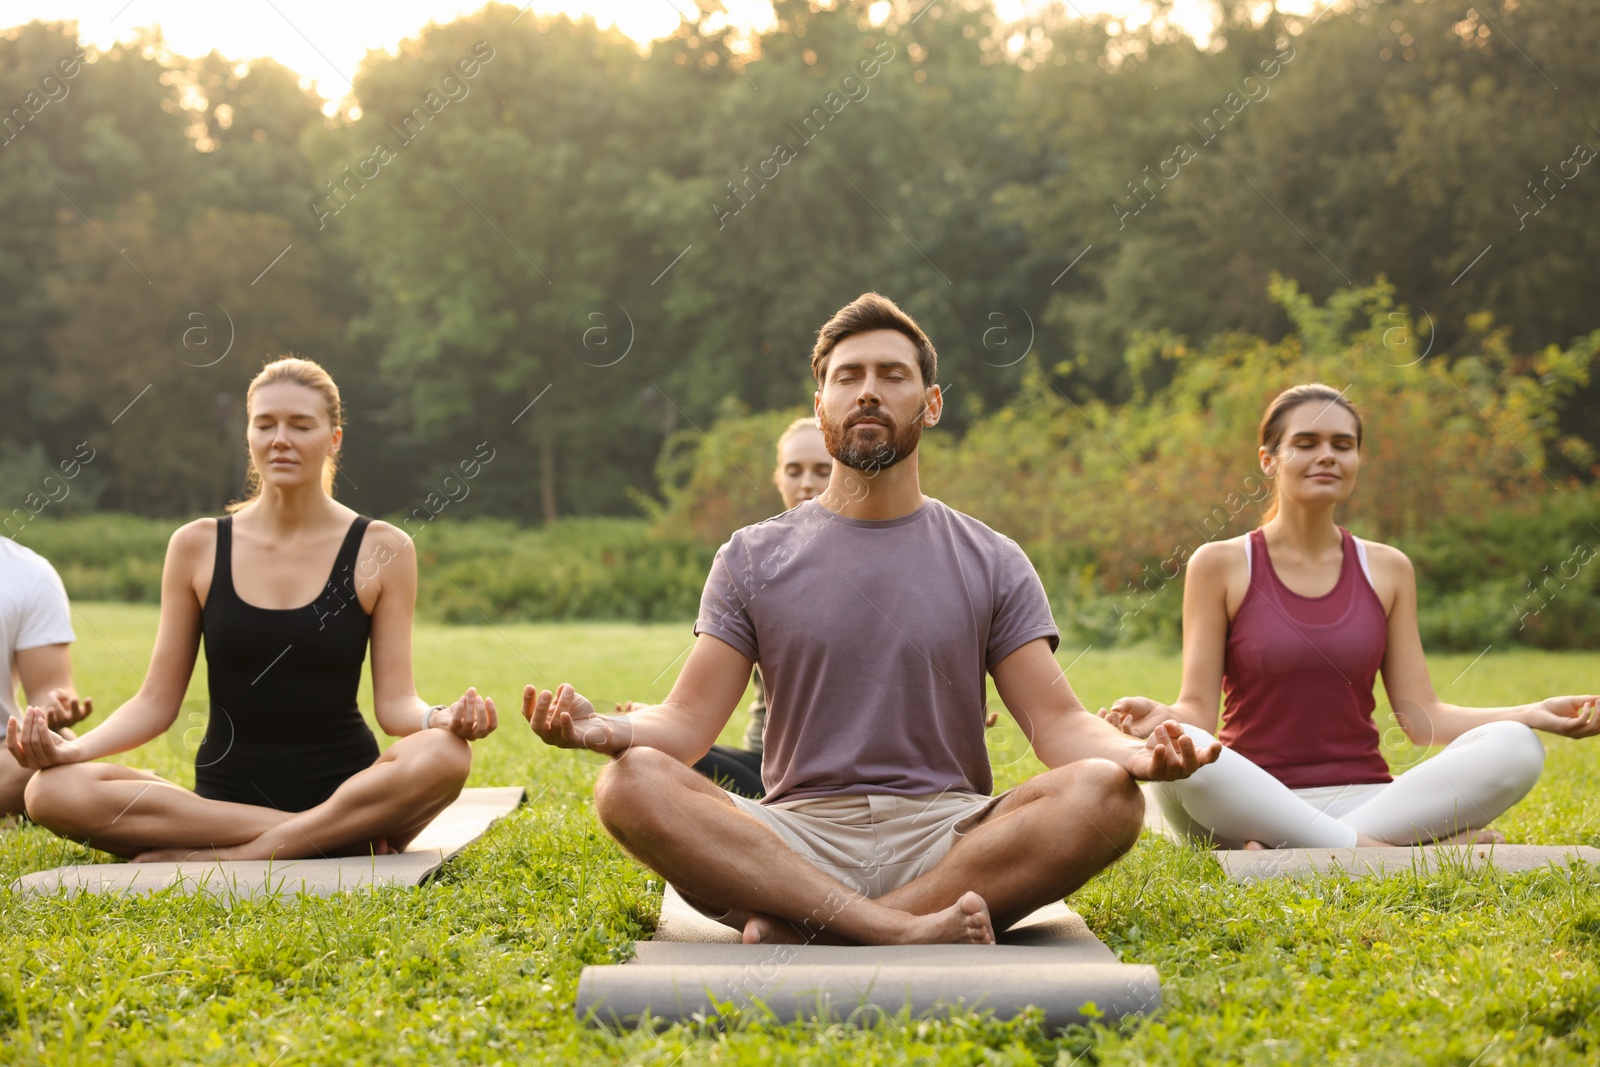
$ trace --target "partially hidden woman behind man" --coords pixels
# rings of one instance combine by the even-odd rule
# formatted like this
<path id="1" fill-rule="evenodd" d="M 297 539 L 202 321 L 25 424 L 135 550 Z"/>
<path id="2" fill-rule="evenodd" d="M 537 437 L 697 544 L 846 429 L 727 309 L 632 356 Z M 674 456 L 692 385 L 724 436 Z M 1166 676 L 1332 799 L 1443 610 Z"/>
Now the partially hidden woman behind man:
<path id="1" fill-rule="evenodd" d="M 43 710 L 31 707 L 7 725 L 6 744 L 19 763 L 38 770 L 25 790 L 28 816 L 56 833 L 135 860 L 180 860 L 199 853 L 224 859 L 285 858 L 399 851 L 457 796 L 470 772 L 472 742 L 498 725 L 494 703 L 471 688 L 451 705 L 429 705 L 416 694 L 412 671 L 411 629 L 417 584 L 415 548 L 402 530 L 356 513 L 331 497 L 343 430 L 339 392 L 325 369 L 308 359 L 284 358 L 266 364 L 247 389 L 249 492 L 224 518 L 195 519 L 171 536 L 163 570 L 160 616 L 150 667 L 141 689 L 96 728 L 73 740 L 50 731 Z M 100 760 L 145 744 L 169 729 L 179 713 L 203 635 L 211 706 L 205 736 L 196 754 L 193 792 L 147 771 Z M 370 639 L 375 718 L 397 741 L 381 752 L 357 705 L 357 690 Z"/>
<path id="2" fill-rule="evenodd" d="M 1224 847 L 1337 847 L 1504 841 L 1489 825 L 1531 790 L 1543 769 L 1544 749 L 1534 730 L 1577 738 L 1600 732 L 1596 695 L 1556 696 L 1528 704 L 1490 708 L 1465 707 L 1441 701 L 1432 686 L 1418 630 L 1415 573 L 1406 554 L 1388 545 L 1358 539 L 1334 521 L 1334 508 L 1352 497 L 1362 459 L 1363 420 L 1342 392 L 1320 383 L 1289 388 L 1272 401 L 1259 428 L 1259 467 L 1276 485 L 1276 498 L 1261 527 L 1243 536 L 1202 546 L 1188 562 L 1183 608 L 1183 670 L 1180 697 L 1170 706 L 1143 696 L 1123 697 L 1100 713 L 1129 733 L 1143 737 L 1160 722 L 1176 719 L 1200 746 L 1217 733 L 1219 688 L 1222 696 L 1222 757 L 1186 780 L 1152 786 L 1168 823 L 1189 837 L 1209 839 Z M 1421 746 L 1446 746 L 1438 754 L 1392 778 L 1373 719 L 1375 679 L 1380 671 L 1393 713 L 1410 741 Z"/>

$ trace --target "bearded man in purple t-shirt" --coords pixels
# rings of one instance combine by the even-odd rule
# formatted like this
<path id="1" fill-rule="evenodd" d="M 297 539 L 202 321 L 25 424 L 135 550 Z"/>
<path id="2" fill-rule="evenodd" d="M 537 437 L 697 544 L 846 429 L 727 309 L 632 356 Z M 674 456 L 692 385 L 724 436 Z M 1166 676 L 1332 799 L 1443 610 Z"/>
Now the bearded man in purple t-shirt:
<path id="1" fill-rule="evenodd" d="M 827 491 L 783 514 L 739 530 L 718 551 L 704 590 L 692 652 L 665 702 L 621 716 L 602 716 L 569 685 L 524 691 L 523 712 L 537 736 L 553 746 L 591 749 L 614 757 L 596 782 L 596 812 L 611 835 L 703 912 L 743 931 L 744 942 L 983 943 L 1039 907 L 1061 900 L 1132 847 L 1142 827 L 1143 803 L 1137 780 L 1180 780 L 1218 757 L 1218 745 L 1200 752 L 1176 723 L 1159 726 L 1145 740 L 1133 739 L 1082 707 L 1053 655 L 1059 638 L 1042 585 L 1017 543 L 920 492 L 916 446 L 943 411 L 934 348 L 922 329 L 888 298 L 869 292 L 844 307 L 820 330 L 812 358 L 816 411 L 834 464 Z M 690 768 L 711 746 L 737 706 L 755 663 L 760 664 L 768 708 L 761 802 L 728 793 Z M 984 741 L 986 673 L 1048 770 L 995 797 Z"/>

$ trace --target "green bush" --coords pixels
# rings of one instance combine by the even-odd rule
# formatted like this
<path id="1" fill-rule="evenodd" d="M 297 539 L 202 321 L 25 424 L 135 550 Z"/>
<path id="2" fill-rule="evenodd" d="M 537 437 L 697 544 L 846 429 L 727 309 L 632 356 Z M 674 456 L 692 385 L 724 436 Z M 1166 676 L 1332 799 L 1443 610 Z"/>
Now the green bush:
<path id="1" fill-rule="evenodd" d="M 646 519 L 564 519 L 541 529 L 524 529 L 504 520 L 478 519 L 418 531 L 419 588 L 418 611 L 428 617 L 459 623 L 511 620 L 607 619 L 637 621 L 658 621 L 694 618 L 714 550 L 652 533 Z"/>
<path id="2" fill-rule="evenodd" d="M 752 414 L 730 397 L 723 405 L 719 417 L 705 432 L 696 427 L 678 432 L 668 440 L 655 470 L 664 505 L 640 497 L 658 532 L 673 539 L 686 538 L 709 549 L 719 545 L 736 529 L 768 518 L 780 510 L 783 502 L 773 480 L 778 438 L 794 419 L 813 415 L 806 405 Z"/>
<path id="3" fill-rule="evenodd" d="M 413 527 L 419 563 L 418 616 L 437 620 L 473 624 L 511 620 L 601 619 L 643 621 L 690 619 L 695 615 L 714 549 L 654 534 L 644 519 L 568 519 L 540 529 L 525 529 L 505 520 L 471 519 Z M 17 539 L 52 561 L 73 599 L 159 603 L 161 572 L 167 539 L 182 521 L 105 514 L 62 519 L 38 518 Z"/>
<path id="4" fill-rule="evenodd" d="M 159 603 L 161 571 L 168 539 L 180 523 L 119 514 L 99 514 L 58 518 L 46 512 L 18 532 L 17 542 L 43 555 L 56 567 L 71 597 L 77 599 L 153 603 Z"/>
<path id="5" fill-rule="evenodd" d="M 1445 516 L 1404 547 L 1418 570 L 1419 624 L 1426 644 L 1479 651 L 1489 645 L 1520 644 L 1552 649 L 1591 649 L 1600 644 L 1600 516 L 1600 494 L 1592 487 L 1552 490 L 1527 506 Z"/>
<path id="6" fill-rule="evenodd" d="M 1396 545 L 1411 557 L 1418 571 L 1420 632 L 1428 648 L 1479 651 L 1491 644 L 1588 649 L 1600 637 L 1600 496 L 1593 485 L 1554 485 L 1544 473 L 1545 456 L 1557 451 L 1579 466 L 1593 463 L 1586 444 L 1558 430 L 1559 402 L 1587 382 L 1600 346 L 1600 333 L 1523 357 L 1509 352 L 1506 330 L 1474 315 L 1469 346 L 1451 360 L 1411 360 L 1414 327 L 1385 284 L 1343 291 L 1319 308 L 1288 282 L 1276 278 L 1270 291 L 1296 324 L 1296 332 L 1276 342 L 1230 333 L 1193 347 L 1168 335 L 1142 337 L 1125 355 L 1136 381 L 1159 360 L 1168 363 L 1169 383 L 1119 406 L 1070 399 L 1036 361 L 1015 401 L 978 419 L 959 444 L 939 431 L 926 435 L 920 460 L 924 490 L 1018 540 L 1041 574 L 1067 641 L 1079 648 L 1151 641 L 1173 648 L 1181 639 L 1183 566 L 1203 543 L 1239 536 L 1260 523 L 1271 493 L 1257 469 L 1255 426 L 1271 396 L 1297 382 L 1319 380 L 1340 385 L 1366 416 L 1360 488 L 1335 518 L 1358 535 Z M 414 529 L 419 556 L 419 613 L 454 622 L 581 619 L 662 620 L 693 617 L 713 552 L 735 528 L 767 517 L 781 506 L 771 478 L 777 435 L 803 408 L 751 414 L 731 403 L 712 427 L 683 432 L 670 441 L 657 470 L 664 504 L 644 500 L 647 519 L 568 519 L 534 531 L 500 520 L 444 520 Z M 53 559 L 74 597 L 157 600 L 162 548 L 174 523 L 96 516 L 37 519 L 18 538 Z"/>
<path id="7" fill-rule="evenodd" d="M 1600 499 L 1593 486 L 1553 485 L 1544 472 L 1548 455 L 1559 454 L 1580 469 L 1594 463 L 1587 444 L 1559 429 L 1560 403 L 1588 382 L 1600 345 L 1600 333 L 1524 356 L 1510 352 L 1508 331 L 1483 314 L 1468 318 L 1469 336 L 1452 358 L 1418 358 L 1417 327 L 1386 283 L 1340 291 L 1319 307 L 1291 282 L 1275 277 L 1269 291 L 1295 324 L 1294 332 L 1277 341 L 1226 333 L 1196 344 L 1166 334 L 1142 335 L 1125 354 L 1132 381 L 1166 380 L 1120 405 L 1070 397 L 1071 366 L 1047 367 L 1031 355 L 1021 392 L 1011 402 L 978 418 L 958 442 L 941 430 L 925 434 L 919 462 L 924 491 L 1014 537 L 1035 563 L 1068 642 L 1078 648 L 1150 641 L 1173 647 L 1181 640 L 1183 569 L 1189 556 L 1209 541 L 1235 538 L 1260 525 L 1272 491 L 1257 467 L 1257 425 L 1271 397 L 1293 384 L 1318 380 L 1342 389 L 1365 415 L 1360 486 L 1334 518 L 1359 536 L 1395 545 L 1412 557 L 1418 570 L 1421 634 L 1427 647 L 1478 651 L 1495 642 L 1555 648 L 1592 647 L 1600 633 L 1600 568 L 1576 565 L 1579 544 L 1600 545 Z M 763 469 L 771 441 L 789 413 L 730 414 L 702 434 L 686 434 L 661 474 L 668 504 L 658 519 L 709 547 L 732 528 L 766 514 L 765 487 L 747 468 Z"/>
<path id="8" fill-rule="evenodd" d="M 1481 652 L 1488 647 L 1524 646 L 1560 650 L 1600 648 L 1600 503 L 1595 487 L 1564 487 L 1516 507 L 1445 516 L 1412 536 L 1392 541 L 1410 557 L 1417 573 L 1419 633 L 1427 649 Z M 1100 592 L 1092 568 L 1085 568 L 1075 581 L 1046 580 L 1066 642 L 1101 648 L 1150 640 L 1172 649 L 1181 642 L 1182 578 L 1159 583 L 1154 591 L 1124 587 L 1119 595 Z M 1156 574 L 1156 566 L 1147 564 L 1142 574 Z"/>

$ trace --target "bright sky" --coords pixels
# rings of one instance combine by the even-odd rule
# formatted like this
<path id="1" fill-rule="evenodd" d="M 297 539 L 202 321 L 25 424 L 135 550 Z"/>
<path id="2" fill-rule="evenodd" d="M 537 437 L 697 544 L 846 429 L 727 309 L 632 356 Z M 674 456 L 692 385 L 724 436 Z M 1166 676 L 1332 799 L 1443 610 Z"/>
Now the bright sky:
<path id="1" fill-rule="evenodd" d="M 393 49 L 400 40 L 414 35 L 430 21 L 444 22 L 481 8 L 486 0 L 368 0 L 362 3 L 321 0 L 9 0 L 0 11 L 4 28 L 39 19 L 78 21 L 81 36 L 101 48 L 128 37 L 138 28 L 160 26 L 170 49 L 182 55 L 201 56 L 215 48 L 227 57 L 242 60 L 268 55 L 314 81 L 323 96 L 334 101 L 349 93 L 351 78 L 369 48 Z M 533 0 L 529 7 L 533 13 L 590 14 L 602 25 L 614 25 L 641 42 L 669 33 L 679 24 L 680 14 L 695 14 L 694 0 Z M 1145 6 L 1141 0 L 1064 0 L 1067 11 L 1082 15 L 1108 13 L 1140 24 Z M 758 29 L 771 25 L 771 6 L 764 0 L 725 0 L 732 22 Z M 1203 35 L 1210 21 L 1208 0 L 1177 0 L 1174 20 L 1195 35 Z M 1049 0 L 994 0 L 1000 17 L 1011 20 L 1046 5 Z M 1310 10 L 1314 0 L 1280 0 L 1280 10 Z"/>

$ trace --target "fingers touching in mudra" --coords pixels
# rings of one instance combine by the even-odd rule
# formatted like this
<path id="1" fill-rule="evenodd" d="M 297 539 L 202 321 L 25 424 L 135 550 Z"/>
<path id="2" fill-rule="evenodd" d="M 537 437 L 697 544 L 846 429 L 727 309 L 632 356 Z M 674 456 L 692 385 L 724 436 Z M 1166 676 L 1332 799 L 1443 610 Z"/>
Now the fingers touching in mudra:
<path id="1" fill-rule="evenodd" d="M 1156 726 L 1174 718 L 1171 708 L 1145 696 L 1127 696 L 1114 701 L 1110 709 L 1100 709 L 1098 714 L 1123 732 L 1132 736 L 1143 738 L 1149 737 Z"/>
<path id="2" fill-rule="evenodd" d="M 1531 727 L 1562 736 L 1580 738 L 1600 734 L 1600 697 L 1592 695 L 1571 695 L 1547 698 L 1533 705 L 1529 710 L 1527 721 Z"/>
<path id="3" fill-rule="evenodd" d="M 49 710 L 29 705 L 19 717 L 7 717 L 5 742 L 7 749 L 21 767 L 37 770 L 65 763 L 79 762 L 82 758 L 77 741 L 61 735 L 51 728 Z"/>
<path id="4" fill-rule="evenodd" d="M 1147 781 L 1169 781 L 1187 778 L 1204 765 L 1214 762 L 1220 757 L 1222 745 L 1214 741 L 1203 750 L 1198 749 L 1192 737 L 1185 733 L 1177 721 L 1169 719 L 1152 728 L 1147 738 L 1145 748 L 1134 758 L 1132 769 L 1135 779 Z"/>
<path id="5" fill-rule="evenodd" d="M 562 683 L 554 690 L 540 690 L 532 685 L 525 686 L 522 705 L 523 715 L 537 736 L 547 744 L 562 748 L 585 749 L 612 754 L 618 747 L 618 724 L 610 718 L 598 715 L 590 701 L 576 692 L 570 684 Z"/>
<path id="6" fill-rule="evenodd" d="M 466 740 L 473 741 L 485 737 L 499 726 L 497 712 L 493 699 L 479 693 L 475 687 L 469 687 L 464 695 L 439 714 L 448 714 L 448 721 L 431 723 L 445 728 Z"/>

